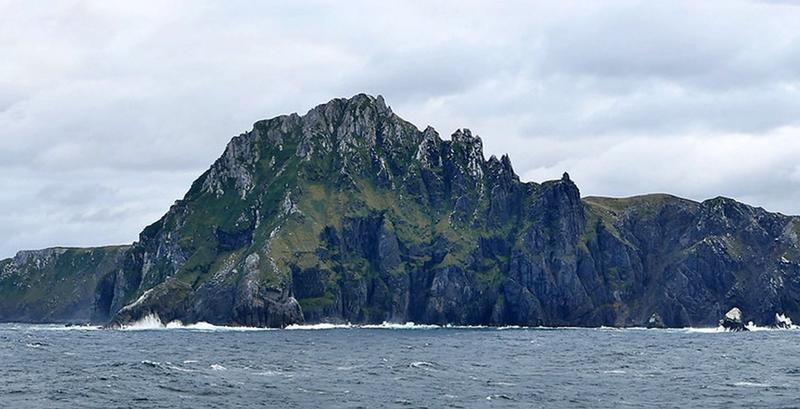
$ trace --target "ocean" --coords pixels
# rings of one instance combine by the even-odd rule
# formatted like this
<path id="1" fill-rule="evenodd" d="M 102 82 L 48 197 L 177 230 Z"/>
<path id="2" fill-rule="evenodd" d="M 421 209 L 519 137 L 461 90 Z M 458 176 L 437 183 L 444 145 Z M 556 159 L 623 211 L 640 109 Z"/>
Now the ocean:
<path id="1" fill-rule="evenodd" d="M 649 330 L 627 329 L 460 328 L 405 325 L 362 327 L 322 325 L 275 330 L 215 327 L 207 324 L 162 326 L 145 322 L 124 330 L 48 325 L 0 324 L 0 408 L 516 408 L 617 408 L 621 407 L 776 408 L 800 407 L 800 330 L 779 330 L 727 333 L 712 329 Z"/>

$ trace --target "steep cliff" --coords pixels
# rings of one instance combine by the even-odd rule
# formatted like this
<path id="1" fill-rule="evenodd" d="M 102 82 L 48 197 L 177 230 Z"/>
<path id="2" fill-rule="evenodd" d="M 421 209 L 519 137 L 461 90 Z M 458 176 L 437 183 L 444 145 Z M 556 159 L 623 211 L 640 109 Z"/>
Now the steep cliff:
<path id="1" fill-rule="evenodd" d="M 56 251 L 49 262 L 22 263 L 15 259 L 0 262 L 0 291 L 19 298 L 0 301 L 0 320 L 56 321 L 89 317 L 95 321 L 122 324 L 156 312 L 162 319 L 276 327 L 294 323 L 326 321 L 375 323 L 384 321 L 500 325 L 645 325 L 654 313 L 668 326 L 713 325 L 731 306 L 741 307 L 746 319 L 770 325 L 778 312 L 800 319 L 800 220 L 720 198 L 699 203 L 661 194 L 623 199 L 582 198 L 567 173 L 561 179 L 540 184 L 520 181 L 507 156 L 484 158 L 481 139 L 462 129 L 444 141 L 431 127 L 421 131 L 394 114 L 381 97 L 358 95 L 350 99 L 335 99 L 301 116 L 294 114 L 257 122 L 252 130 L 232 139 L 222 156 L 160 220 L 144 229 L 136 243 L 126 248 Z M 56 286 L 73 289 L 76 296 L 49 300 L 43 295 Z M 74 252 L 96 254 L 89 263 L 66 261 Z"/>
<path id="2" fill-rule="evenodd" d="M 105 321 L 108 317 L 97 312 L 94 307 L 102 279 L 116 273 L 123 258 L 128 250 L 127 246 L 87 249 L 57 248 L 35 251 L 20 251 L 14 258 L 0 261 L 0 321 L 51 322 L 74 322 Z"/>

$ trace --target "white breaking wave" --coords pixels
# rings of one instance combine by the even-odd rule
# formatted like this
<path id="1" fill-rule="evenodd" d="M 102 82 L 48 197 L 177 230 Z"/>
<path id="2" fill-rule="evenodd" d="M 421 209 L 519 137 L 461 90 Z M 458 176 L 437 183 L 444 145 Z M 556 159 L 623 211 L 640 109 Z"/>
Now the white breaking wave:
<path id="1" fill-rule="evenodd" d="M 165 325 L 167 329 L 181 329 L 202 330 L 206 331 L 231 330 L 262 330 L 266 328 L 246 327 L 242 327 L 220 326 L 214 325 L 207 322 L 201 322 L 190 324 L 184 324 L 180 321 L 175 320 Z"/>
<path id="2" fill-rule="evenodd" d="M 769 331 L 785 331 L 789 330 L 789 331 L 798 329 L 798 327 L 793 325 L 789 328 L 767 327 L 759 326 L 755 325 L 751 320 L 746 326 L 747 329 L 752 332 Z"/>
<path id="3" fill-rule="evenodd" d="M 776 314 L 776 321 L 785 325 L 790 328 L 794 328 L 796 327 L 792 322 L 791 318 L 783 314 Z"/>
<path id="4" fill-rule="evenodd" d="M 777 328 L 761 327 L 757 326 L 751 321 L 749 321 L 745 326 L 748 330 L 752 332 L 760 331 L 764 331 L 773 330 Z"/>
<path id="5" fill-rule="evenodd" d="M 500 394 L 496 394 L 488 396 L 485 399 L 490 401 L 496 399 L 509 400 L 513 400 L 512 398 L 506 395 Z"/>
<path id="6" fill-rule="evenodd" d="M 267 371 L 257 372 L 253 373 L 253 375 L 260 376 L 266 376 L 270 377 L 274 376 L 283 375 L 284 373 L 285 372 L 268 370 Z M 290 374 L 288 377 L 292 377 Z"/>
<path id="7" fill-rule="evenodd" d="M 680 329 L 678 330 L 682 332 L 693 333 L 722 333 L 727 332 L 724 328 L 720 326 L 721 327 L 714 327 L 692 328 L 688 328 Z"/>
<path id="8" fill-rule="evenodd" d="M 382 324 L 374 325 L 361 325 L 360 328 L 377 329 L 437 329 L 443 327 L 436 325 L 432 325 L 416 324 L 412 322 L 403 323 L 399 323 L 383 322 Z M 455 328 L 451 326 L 447 327 L 448 328 Z"/>
<path id="9" fill-rule="evenodd" d="M 309 324 L 295 324 L 285 327 L 286 330 L 331 330 L 354 329 L 413 330 L 460 329 L 527 330 L 579 330 L 583 329 L 592 330 L 616 331 L 635 330 L 641 330 L 645 328 L 627 328 L 605 327 L 594 328 L 572 327 L 535 327 L 513 326 L 493 327 L 487 326 L 448 325 L 418 324 L 411 322 L 402 323 L 384 322 L 380 324 L 325 323 Z M 204 322 L 185 324 L 180 321 L 174 321 L 164 324 L 156 314 L 151 314 L 135 322 L 122 326 L 121 330 L 149 330 L 174 329 L 204 331 L 255 331 L 278 330 L 274 328 L 252 327 L 220 326 Z M 721 333 L 728 332 L 722 327 L 696 328 L 664 329 L 668 331 L 678 331 L 692 333 Z M 746 327 L 752 331 L 783 330 L 778 328 L 754 326 L 751 321 Z M 798 329 L 798 326 L 792 326 L 792 329 Z"/>
<path id="10" fill-rule="evenodd" d="M 612 331 L 645 330 L 645 328 L 632 327 L 628 328 L 606 327 L 593 328 L 575 327 L 543 327 L 507 326 L 499 327 L 485 326 L 417 324 L 413 322 L 400 323 L 384 322 L 380 324 L 325 323 L 309 324 L 295 324 L 285 327 L 286 330 L 323 330 L 346 329 L 375 329 L 400 330 L 464 329 L 523 330 L 593 330 Z M 206 322 L 185 324 L 180 321 L 175 321 L 164 323 L 157 314 L 150 314 L 137 321 L 120 327 L 121 330 L 157 330 L 170 329 L 204 331 L 257 331 L 278 330 L 274 328 L 255 327 L 225 326 L 214 325 Z M 776 321 L 784 323 L 790 328 L 761 327 L 749 322 L 746 326 L 751 332 L 768 331 L 799 330 L 800 326 L 794 325 L 789 317 L 782 314 L 776 314 Z M 721 327 L 678 328 L 668 329 L 654 329 L 651 331 L 675 331 L 691 333 L 724 333 L 728 331 Z M 102 328 L 95 326 L 74 326 L 70 327 L 56 326 L 37 326 L 37 328 L 55 330 L 96 330 Z"/>
<path id="11" fill-rule="evenodd" d="M 416 361 L 418 362 L 413 362 L 409 364 L 409 367 L 413 368 L 417 368 L 427 370 L 434 369 L 435 365 L 432 363 L 424 361 Z"/>
<path id="12" fill-rule="evenodd" d="M 150 314 L 140 319 L 127 325 L 123 325 L 120 329 L 125 330 L 146 330 L 161 329 L 166 328 L 157 314 Z"/>
<path id="13" fill-rule="evenodd" d="M 353 324 L 349 323 L 343 324 L 326 323 L 310 324 L 296 324 L 287 326 L 285 329 L 290 330 L 320 330 L 343 329 L 379 329 L 404 330 L 447 329 L 484 329 L 488 328 L 501 329 L 515 329 L 522 328 L 517 326 L 505 327 L 471 326 L 453 325 L 417 324 L 413 322 L 400 323 L 384 322 L 380 324 Z"/>
<path id="14" fill-rule="evenodd" d="M 286 330 L 319 330 L 342 329 L 347 329 L 355 327 L 351 324 L 344 324 L 322 323 L 317 324 L 295 324 L 285 327 Z"/>
<path id="15" fill-rule="evenodd" d="M 185 324 L 180 321 L 173 321 L 165 324 L 157 314 L 149 314 L 141 319 L 129 324 L 124 325 L 119 329 L 126 330 L 150 330 L 173 329 L 195 330 L 202 331 L 253 331 L 276 330 L 272 328 L 221 326 L 215 325 L 205 322 L 200 322 L 192 324 Z M 489 328 L 484 326 L 458 326 L 448 325 L 444 326 L 434 325 L 426 325 L 416 324 L 412 322 L 402 323 L 397 323 L 383 322 L 385 323 L 374 325 L 355 325 L 350 323 L 342 324 L 327 323 L 309 324 L 295 324 L 285 327 L 286 330 L 316 330 L 349 329 L 359 328 L 366 329 L 438 329 L 443 328 L 472 329 Z M 506 327 L 501 327 L 497 329 L 503 329 Z M 519 328 L 517 327 L 507 327 L 510 328 Z"/>
<path id="16" fill-rule="evenodd" d="M 793 325 L 789 328 L 768 327 L 755 325 L 751 320 L 745 327 L 751 332 L 780 331 L 792 331 L 800 329 L 797 325 Z M 678 329 L 677 331 L 685 332 L 690 333 L 706 333 L 710 334 L 719 333 L 727 333 L 731 331 L 729 331 L 722 326 L 713 328 L 712 327 L 706 328 L 688 328 Z"/>
<path id="17" fill-rule="evenodd" d="M 734 386 L 745 387 L 749 387 L 766 388 L 771 386 L 771 385 L 763 383 L 748 382 L 744 381 L 746 382 L 737 382 L 733 384 Z"/>
<path id="18" fill-rule="evenodd" d="M 1 328 L 5 330 L 21 330 L 26 331 L 30 330 L 43 331 L 94 331 L 102 329 L 102 326 L 81 325 L 72 325 L 50 324 L 2 324 Z"/>
<path id="19" fill-rule="evenodd" d="M 51 328 L 51 330 L 58 331 L 94 331 L 103 329 L 103 326 L 85 325 L 74 325 L 72 326 L 63 326 Z"/>
<path id="20" fill-rule="evenodd" d="M 180 321 L 172 321 L 165 324 L 157 314 L 150 314 L 134 322 L 120 327 L 121 330 L 135 331 L 136 330 L 161 330 L 170 329 L 204 331 L 258 331 L 275 330 L 270 328 L 252 327 L 218 326 L 205 322 L 201 322 L 190 324 L 184 324 Z"/>

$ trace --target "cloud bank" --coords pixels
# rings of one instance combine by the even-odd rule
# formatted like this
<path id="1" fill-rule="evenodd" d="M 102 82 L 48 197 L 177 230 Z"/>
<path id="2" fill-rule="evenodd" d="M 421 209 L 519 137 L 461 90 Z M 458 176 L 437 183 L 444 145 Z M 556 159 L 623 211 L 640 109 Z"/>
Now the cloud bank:
<path id="1" fill-rule="evenodd" d="M 516 170 L 527 180 L 551 179 L 568 170 L 586 195 L 622 196 L 654 192 L 668 192 L 698 200 L 723 195 L 783 213 L 800 214 L 800 24 L 800 6 L 791 2 L 466 2 L 297 2 L 273 3 L 180 1 L 136 2 L 78 1 L 47 3 L 0 0 L 0 226 L 0 257 L 12 256 L 18 249 L 65 245 L 77 246 L 132 242 L 143 226 L 157 220 L 222 151 L 227 141 L 257 120 L 291 112 L 304 112 L 319 102 L 360 92 L 383 95 L 395 112 L 419 126 L 432 125 L 445 135 L 466 126 L 483 137 L 487 155 L 510 152 Z"/>

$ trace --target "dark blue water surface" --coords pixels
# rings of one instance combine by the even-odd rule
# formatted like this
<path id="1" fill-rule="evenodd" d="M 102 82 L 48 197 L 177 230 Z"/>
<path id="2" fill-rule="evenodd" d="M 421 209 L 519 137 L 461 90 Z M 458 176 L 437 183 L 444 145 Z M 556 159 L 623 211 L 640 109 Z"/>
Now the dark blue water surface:
<path id="1" fill-rule="evenodd" d="M 597 408 L 636 407 L 762 407 L 767 408 L 800 407 L 800 331 L 766 331 L 743 333 L 712 333 L 688 330 L 425 328 L 355 328 L 237 331 L 211 327 L 143 330 L 95 330 L 45 326 L 0 324 L 0 408 L 249 408 L 253 407 L 332 408 L 425 407 L 433 408 L 534 407 Z"/>

